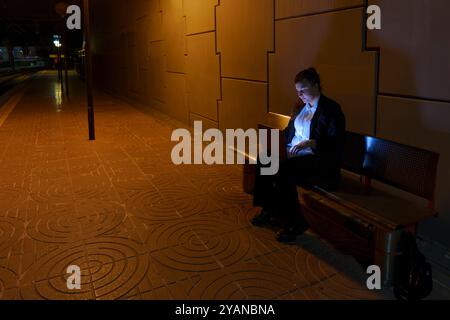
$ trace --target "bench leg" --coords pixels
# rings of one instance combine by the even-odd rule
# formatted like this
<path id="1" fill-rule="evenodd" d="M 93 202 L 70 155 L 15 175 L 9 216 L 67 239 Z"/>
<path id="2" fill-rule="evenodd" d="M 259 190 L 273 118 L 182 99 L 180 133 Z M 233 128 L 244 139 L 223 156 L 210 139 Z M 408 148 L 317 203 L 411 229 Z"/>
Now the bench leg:
<path id="1" fill-rule="evenodd" d="M 382 230 L 377 230 L 375 234 L 374 259 L 374 264 L 380 267 L 382 272 L 382 282 L 385 287 L 392 287 L 394 280 L 394 274 L 395 262 L 396 258 L 400 255 L 401 251 L 399 245 L 402 234 L 405 230 L 398 230 L 390 233 Z"/>

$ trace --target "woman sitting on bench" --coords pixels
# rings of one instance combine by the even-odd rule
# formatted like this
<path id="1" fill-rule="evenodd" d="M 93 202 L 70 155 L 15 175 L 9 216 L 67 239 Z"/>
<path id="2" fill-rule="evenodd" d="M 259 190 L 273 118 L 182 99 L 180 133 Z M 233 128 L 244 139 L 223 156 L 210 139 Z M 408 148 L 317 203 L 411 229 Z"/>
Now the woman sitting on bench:
<path id="1" fill-rule="evenodd" d="M 263 176 L 258 173 L 254 193 L 253 205 L 264 209 L 252 220 L 253 225 L 260 226 L 273 222 L 277 219 L 285 221 L 285 227 L 277 236 L 278 241 L 286 243 L 295 241 L 297 237 L 308 229 L 308 225 L 301 212 L 297 191 L 297 185 L 319 185 L 326 189 L 336 188 L 340 179 L 340 168 L 341 156 L 345 134 L 345 117 L 339 104 L 322 94 L 320 76 L 313 67 L 299 73 L 295 79 L 295 86 L 300 100 L 285 131 L 287 146 L 287 160 L 281 163 L 279 172 L 274 176 Z"/>

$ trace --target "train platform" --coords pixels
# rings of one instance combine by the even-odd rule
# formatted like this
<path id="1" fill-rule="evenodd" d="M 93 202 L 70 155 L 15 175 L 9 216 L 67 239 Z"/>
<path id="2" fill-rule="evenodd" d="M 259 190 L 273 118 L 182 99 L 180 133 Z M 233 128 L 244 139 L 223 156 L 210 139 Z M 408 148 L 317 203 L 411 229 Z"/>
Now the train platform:
<path id="1" fill-rule="evenodd" d="M 252 198 L 242 191 L 242 168 L 235 166 L 174 166 L 170 156 L 174 143 L 170 141 L 172 131 L 184 125 L 161 113 L 100 91 L 95 92 L 96 141 L 88 141 L 87 109 L 83 82 L 73 73 L 70 77 L 70 97 L 66 97 L 57 80 L 56 72 L 42 71 L 26 82 L 0 110 L 0 299 L 195 299 L 272 299 L 295 300 L 326 299 L 393 299 L 389 290 L 369 291 L 366 286 L 367 275 L 354 259 L 337 252 L 316 235 L 308 232 L 300 237 L 296 245 L 284 245 L 275 241 L 273 230 L 252 227 L 250 220 L 258 212 L 252 206 Z M 78 266 L 81 271 L 81 288 L 77 290 L 68 289 L 68 266 Z"/>

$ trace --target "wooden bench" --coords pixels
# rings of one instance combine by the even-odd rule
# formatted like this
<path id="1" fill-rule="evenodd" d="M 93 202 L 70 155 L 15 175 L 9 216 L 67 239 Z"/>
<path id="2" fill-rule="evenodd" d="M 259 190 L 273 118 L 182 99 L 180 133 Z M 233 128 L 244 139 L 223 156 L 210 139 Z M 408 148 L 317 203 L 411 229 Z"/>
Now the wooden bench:
<path id="1" fill-rule="evenodd" d="M 378 265 L 382 271 L 383 282 L 385 286 L 391 285 L 394 279 L 394 269 L 395 257 L 400 254 L 399 241 L 404 230 L 416 233 L 418 223 L 426 219 L 437 215 L 435 208 L 435 192 L 437 169 L 439 155 L 433 152 L 362 134 L 347 132 L 342 163 L 342 181 L 337 191 L 327 191 L 317 186 L 299 187 L 299 197 L 303 212 L 310 225 L 312 230 L 330 242 L 337 249 L 356 258 L 363 266 Z M 246 165 L 244 171 L 244 189 L 251 194 L 253 189 L 256 166 Z M 269 118 L 279 118 L 278 121 L 270 120 L 261 126 L 277 129 L 285 129 L 288 119 L 270 113 Z M 405 199 L 404 195 L 412 195 L 415 200 Z M 422 199 L 428 203 L 417 203 L 417 199 Z"/>

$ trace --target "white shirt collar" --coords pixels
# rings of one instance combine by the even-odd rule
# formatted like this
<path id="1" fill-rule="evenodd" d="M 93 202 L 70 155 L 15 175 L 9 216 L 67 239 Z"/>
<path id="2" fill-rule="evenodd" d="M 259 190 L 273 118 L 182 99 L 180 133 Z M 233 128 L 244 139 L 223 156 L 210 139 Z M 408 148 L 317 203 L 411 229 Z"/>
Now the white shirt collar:
<path id="1" fill-rule="evenodd" d="M 308 106 L 309 104 L 306 106 L 309 108 L 314 111 L 317 109 L 321 96 L 320 94 L 316 99 L 311 107 Z"/>

